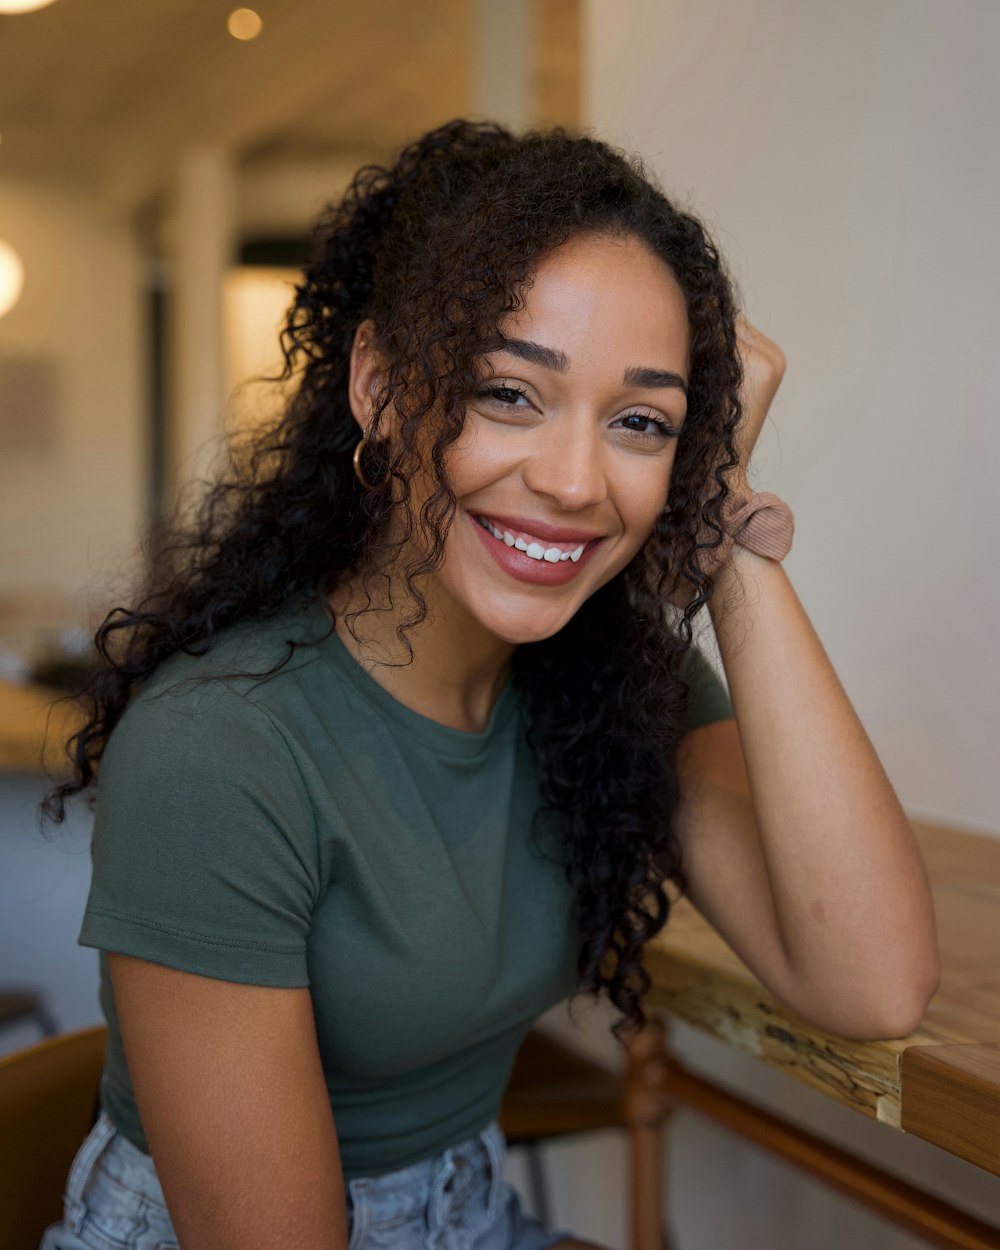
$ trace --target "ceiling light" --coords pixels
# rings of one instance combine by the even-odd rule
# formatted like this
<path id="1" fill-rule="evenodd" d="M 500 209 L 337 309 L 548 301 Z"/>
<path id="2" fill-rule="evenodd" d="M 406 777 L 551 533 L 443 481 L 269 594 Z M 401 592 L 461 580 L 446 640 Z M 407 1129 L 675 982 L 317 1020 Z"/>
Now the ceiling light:
<path id="1" fill-rule="evenodd" d="M 24 266 L 18 253 L 8 244 L 0 239 L 0 316 L 4 315 L 14 307 L 20 297 L 24 283 Z"/>
<path id="2" fill-rule="evenodd" d="M 0 13 L 10 14 L 30 12 L 44 8 L 55 2 L 55 0 L 0 0 Z"/>
<path id="3" fill-rule="evenodd" d="M 227 22 L 228 31 L 235 38 L 242 41 L 248 41 L 254 39 L 260 34 L 263 23 L 258 13 L 249 8 L 237 8 L 230 13 Z"/>

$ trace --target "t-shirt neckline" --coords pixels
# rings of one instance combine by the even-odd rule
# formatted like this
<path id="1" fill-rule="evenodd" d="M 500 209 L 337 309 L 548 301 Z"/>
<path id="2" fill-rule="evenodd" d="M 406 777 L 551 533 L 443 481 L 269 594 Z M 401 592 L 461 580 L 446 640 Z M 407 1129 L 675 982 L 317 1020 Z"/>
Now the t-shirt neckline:
<path id="1" fill-rule="evenodd" d="M 408 707 L 382 686 L 353 655 L 338 634 L 323 603 L 317 599 L 310 607 L 309 614 L 323 630 L 315 646 L 338 674 L 344 677 L 363 698 L 423 746 L 439 753 L 470 758 L 486 753 L 497 739 L 508 729 L 515 716 L 517 704 L 512 681 L 508 679 L 493 706 L 485 729 L 479 732 L 463 730 L 443 724 Z"/>

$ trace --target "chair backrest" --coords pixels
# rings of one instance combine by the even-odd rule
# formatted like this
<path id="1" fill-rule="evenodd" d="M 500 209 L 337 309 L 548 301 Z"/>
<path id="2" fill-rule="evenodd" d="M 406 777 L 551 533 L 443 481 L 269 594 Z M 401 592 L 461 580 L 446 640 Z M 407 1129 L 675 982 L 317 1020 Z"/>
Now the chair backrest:
<path id="1" fill-rule="evenodd" d="M 63 1190 L 71 1162 L 93 1123 L 107 1031 L 104 1026 L 96 1026 L 44 1040 L 0 1059 L 0 1250 L 36 1250 L 45 1227 L 61 1218 Z"/>

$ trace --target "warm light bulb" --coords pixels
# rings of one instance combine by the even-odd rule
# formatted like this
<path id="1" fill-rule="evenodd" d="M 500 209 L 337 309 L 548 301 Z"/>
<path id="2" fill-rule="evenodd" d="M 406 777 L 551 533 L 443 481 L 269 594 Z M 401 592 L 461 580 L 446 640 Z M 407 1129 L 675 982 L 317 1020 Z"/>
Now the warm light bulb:
<path id="1" fill-rule="evenodd" d="M 0 0 L 0 13 L 9 14 L 25 13 L 45 8 L 52 4 L 56 0 Z"/>
<path id="2" fill-rule="evenodd" d="M 258 13 L 249 8 L 237 8 L 231 12 L 227 20 L 227 27 L 230 34 L 235 38 L 242 41 L 248 41 L 254 39 L 260 34 L 263 23 Z"/>
<path id="3" fill-rule="evenodd" d="M 4 315 L 14 307 L 20 297 L 24 283 L 24 266 L 18 253 L 8 244 L 0 239 L 0 316 Z"/>

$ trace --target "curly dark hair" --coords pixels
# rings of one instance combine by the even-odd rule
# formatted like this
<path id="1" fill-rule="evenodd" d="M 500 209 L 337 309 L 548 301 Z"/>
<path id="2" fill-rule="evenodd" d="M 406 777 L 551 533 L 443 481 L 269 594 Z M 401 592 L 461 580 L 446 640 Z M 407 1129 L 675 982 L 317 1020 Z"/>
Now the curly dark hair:
<path id="1" fill-rule="evenodd" d="M 88 720 L 67 746 L 74 773 L 43 800 L 43 816 L 62 822 L 68 798 L 96 788 L 99 763 L 110 734 L 142 682 L 173 652 L 205 653 L 220 630 L 241 621 L 270 619 L 299 599 L 329 594 L 361 568 L 382 576 L 414 532 L 423 540 L 404 572 L 409 601 L 398 631 L 402 640 L 427 614 L 418 582 L 439 565 L 455 506 L 444 455 L 462 430 L 467 399 L 481 383 L 481 357 L 499 347 L 501 319 L 519 308 L 541 259 L 568 240 L 585 233 L 637 238 L 668 265 L 684 294 L 690 326 L 689 410 L 680 435 L 667 503 L 643 549 L 623 571 L 589 598 L 556 637 L 517 647 L 511 674 L 527 712 L 531 745 L 539 764 L 544 810 L 558 834 L 558 852 L 575 891 L 579 992 L 606 993 L 621 1013 L 614 1034 L 645 1024 L 642 1000 L 650 985 L 641 948 L 666 923 L 672 903 L 664 883 L 687 888 L 673 816 L 679 795 L 675 764 L 689 693 L 683 666 L 695 616 L 714 590 L 698 554 L 718 544 L 740 406 L 734 293 L 717 250 L 699 221 L 674 207 L 636 160 L 595 139 L 559 129 L 516 136 L 497 125 L 456 120 L 404 147 L 393 167 L 365 166 L 315 226 L 309 259 L 282 332 L 283 380 L 297 385 L 281 417 L 230 454 L 193 518 L 174 521 L 164 542 L 148 545 L 147 572 L 133 609 L 115 608 L 97 630 L 95 666 L 83 697 Z M 362 490 L 351 466 L 359 432 L 347 400 L 350 354 L 357 327 L 370 318 L 384 366 L 364 469 L 376 489 Z M 414 516 L 409 484 L 421 468 L 430 468 L 433 490 Z M 393 438 L 378 438 L 378 421 L 392 408 Z M 403 537 L 389 541 L 389 516 L 404 516 Z M 689 600 L 682 610 L 667 600 L 680 586 Z"/>

